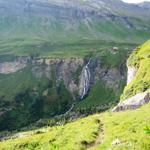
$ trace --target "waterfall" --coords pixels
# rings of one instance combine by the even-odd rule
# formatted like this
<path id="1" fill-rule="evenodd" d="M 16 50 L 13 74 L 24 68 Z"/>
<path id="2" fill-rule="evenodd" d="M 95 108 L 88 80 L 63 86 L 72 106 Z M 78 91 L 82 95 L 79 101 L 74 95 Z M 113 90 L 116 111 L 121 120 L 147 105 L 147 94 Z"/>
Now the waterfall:
<path id="1" fill-rule="evenodd" d="M 79 93 L 80 99 L 83 99 L 85 95 L 86 95 L 89 90 L 90 86 L 90 80 L 91 76 L 89 66 L 91 59 L 90 59 L 84 68 L 83 68 L 80 81 Z"/>

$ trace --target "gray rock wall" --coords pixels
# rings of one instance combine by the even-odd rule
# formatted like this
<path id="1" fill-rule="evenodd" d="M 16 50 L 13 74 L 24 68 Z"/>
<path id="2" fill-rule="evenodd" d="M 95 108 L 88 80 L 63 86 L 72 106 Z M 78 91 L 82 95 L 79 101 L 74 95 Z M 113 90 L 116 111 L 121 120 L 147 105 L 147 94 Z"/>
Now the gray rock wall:
<path id="1" fill-rule="evenodd" d="M 150 101 L 150 91 L 146 91 L 146 92 L 136 94 L 136 95 L 132 97 L 127 99 L 127 100 L 124 101 L 119 103 L 119 104 L 111 111 L 116 112 L 127 110 L 133 110 L 138 108 L 142 106 Z"/>
<path id="2" fill-rule="evenodd" d="M 4 62 L 0 64 L 0 73 L 9 75 L 10 73 L 14 73 L 18 71 L 20 71 L 29 65 L 31 65 L 31 71 L 35 78 L 42 78 L 43 76 L 48 79 L 51 80 L 53 75 L 55 75 L 56 84 L 59 84 L 61 80 L 62 82 L 63 80 L 64 84 L 68 90 L 72 93 L 72 96 L 76 99 L 77 94 L 79 99 L 83 99 L 88 93 L 94 84 L 95 83 L 99 80 L 101 80 L 105 83 L 108 88 L 112 88 L 116 91 L 119 87 L 120 78 L 121 79 L 125 80 L 125 73 L 123 76 L 119 69 L 115 68 L 109 68 L 102 66 L 101 61 L 97 58 L 92 58 L 85 60 L 81 58 L 56 59 L 50 58 L 52 59 L 32 59 L 28 57 L 20 57 L 15 60 L 11 62 Z"/>

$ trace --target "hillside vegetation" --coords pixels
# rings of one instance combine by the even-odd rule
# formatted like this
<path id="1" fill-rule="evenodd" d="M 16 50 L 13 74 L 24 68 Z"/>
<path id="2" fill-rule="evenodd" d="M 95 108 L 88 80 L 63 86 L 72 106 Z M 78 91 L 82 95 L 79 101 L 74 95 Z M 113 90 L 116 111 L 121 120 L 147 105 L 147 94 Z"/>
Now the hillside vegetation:
<path id="1" fill-rule="evenodd" d="M 150 110 L 150 103 L 137 110 L 116 113 L 108 112 L 110 111 L 100 114 L 94 115 L 81 119 L 79 119 L 71 123 L 69 123 L 63 126 L 46 127 L 36 130 L 30 131 L 23 133 L 19 133 L 20 137 L 0 142 L 0 150 L 49 150 L 85 150 L 90 149 L 105 150 L 109 149 L 116 150 L 150 150 L 150 135 L 146 134 L 146 129 L 150 124 L 150 116 L 149 118 Z M 112 143 L 118 138 L 119 143 L 114 145 Z"/>
<path id="2" fill-rule="evenodd" d="M 149 16 L 149 9 L 144 9 L 140 6 L 133 5 L 124 3 L 120 0 L 111 2 L 111 0 L 106 1 L 102 0 L 98 1 L 85 1 L 79 0 L 75 1 L 71 0 L 69 1 L 59 0 L 61 1 L 51 0 L 46 1 L 40 0 L 36 1 L 32 0 L 28 1 L 24 0 L 13 0 L 13 2 L 10 0 L 0 0 L 1 9 L 0 14 L 0 35 L 1 33 L 0 42 L 0 54 L 12 54 L 22 56 L 39 56 L 43 57 L 52 56 L 56 57 L 60 56 L 71 56 L 76 55 L 80 56 L 85 56 L 84 51 L 91 51 L 96 48 L 99 48 L 103 43 L 106 45 L 112 42 L 112 44 L 119 43 L 125 43 L 138 44 L 149 38 L 150 29 L 149 25 L 150 21 Z"/>
<path id="3" fill-rule="evenodd" d="M 142 45 L 137 48 L 132 54 L 128 60 L 128 66 L 131 66 L 137 69 L 137 71 L 136 75 L 132 81 L 126 86 L 124 92 L 122 96 L 122 99 L 125 99 L 135 95 L 136 94 L 140 92 L 143 92 L 149 89 L 150 89 L 150 68 L 149 70 L 150 64 L 150 40 L 149 40 Z"/>

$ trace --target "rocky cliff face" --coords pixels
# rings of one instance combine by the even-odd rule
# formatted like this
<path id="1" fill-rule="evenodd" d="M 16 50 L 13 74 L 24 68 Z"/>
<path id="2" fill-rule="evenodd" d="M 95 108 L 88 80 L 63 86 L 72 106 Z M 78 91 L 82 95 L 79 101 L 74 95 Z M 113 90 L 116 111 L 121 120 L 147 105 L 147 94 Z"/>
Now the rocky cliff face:
<path id="1" fill-rule="evenodd" d="M 74 75 L 75 75 L 78 68 L 82 68 L 84 65 L 84 61 L 83 59 L 73 58 L 71 59 L 41 59 L 33 60 L 33 64 L 32 73 L 36 76 L 34 77 L 40 78 L 44 75 L 48 78 L 50 79 L 52 75 L 52 69 L 55 73 L 56 84 L 60 82 L 62 80 L 64 83 L 66 87 L 72 94 L 74 96 L 75 93 L 78 93 L 79 89 L 78 84 L 76 82 L 77 79 L 75 79 Z M 76 77 L 76 78 L 80 78 L 78 77 L 80 76 Z"/>
<path id="2" fill-rule="evenodd" d="M 136 17 L 142 17 L 140 16 L 146 15 L 146 11 L 148 11 L 142 6 L 148 5 L 149 7 L 149 3 L 142 3 L 138 5 L 140 7 L 139 8 L 135 5 L 124 3 L 120 0 L 116 0 L 115 2 L 111 0 L 94 0 L 92 1 L 88 0 L 84 1 L 80 0 L 73 1 L 75 0 L 13 0 L 13 2 L 10 0 L 0 0 L 1 10 L 1 12 L 5 12 L 3 11 L 8 10 L 8 14 L 9 12 L 18 13 L 16 12 L 25 13 L 27 12 L 32 13 L 39 13 L 39 11 L 41 15 L 46 14 L 52 13 L 52 15 L 54 15 L 59 16 L 61 11 L 63 13 L 64 17 L 74 15 L 77 17 L 85 18 L 87 15 L 93 15 L 106 16 L 109 14 L 116 16 L 121 13 L 119 9 L 123 9 L 123 12 L 127 13 L 128 11 L 129 15 L 134 16 L 135 16 L 137 12 L 140 15 Z M 67 11 L 65 9 L 72 13 L 67 14 Z M 122 8 L 117 8 L 117 7 L 121 7 Z M 139 12 L 142 11 L 142 13 Z M 134 8 L 134 12 L 133 10 Z"/>
<path id="3" fill-rule="evenodd" d="M 103 65 L 100 59 L 95 57 L 82 59 L 83 58 L 70 58 L 66 59 L 50 58 L 38 58 L 24 57 L 20 57 L 10 62 L 2 62 L 0 72 L 1 81 L 0 90 L 1 88 L 0 97 L 0 104 L 1 112 L 0 110 L 1 117 L 0 124 L 0 130 L 3 129 L 9 128 L 9 124 L 13 124 L 12 127 L 16 128 L 16 124 L 11 123 L 11 113 L 15 114 L 13 119 L 16 120 L 20 118 L 29 117 L 28 120 L 34 121 L 42 117 L 49 117 L 57 115 L 63 114 L 74 107 L 74 103 L 84 99 L 86 96 L 87 98 L 89 93 L 93 89 L 95 85 L 98 81 L 102 81 L 107 89 L 112 89 L 117 92 L 120 88 L 120 80 L 125 80 L 126 72 L 117 68 L 110 68 Z M 23 119 L 23 124 L 28 124 L 28 122 Z M 4 120 L 8 120 L 7 126 Z M 21 122 L 19 122 L 19 126 L 22 126 Z M 8 69 L 7 65 L 11 64 Z M 30 116 L 26 116 L 27 113 Z"/>
<path id="4" fill-rule="evenodd" d="M 26 67 L 27 63 L 31 62 L 30 61 L 30 57 L 21 57 L 11 62 L 4 62 L 0 63 L 0 73 L 3 74 L 7 74 L 14 73 Z"/>
<path id="5" fill-rule="evenodd" d="M 75 93 L 81 98 L 79 99 L 83 99 L 84 97 L 88 92 L 94 83 L 98 80 L 103 80 L 106 84 L 106 86 L 116 89 L 117 89 L 119 85 L 118 78 L 123 79 L 125 79 L 125 73 L 122 75 L 119 69 L 113 68 L 108 68 L 104 67 L 101 65 L 101 61 L 99 59 L 91 58 L 87 60 L 82 59 L 80 58 L 60 59 L 32 59 L 29 57 L 19 57 L 19 58 L 11 62 L 6 62 L 0 63 L 0 73 L 3 74 L 9 75 L 10 74 L 15 73 L 20 71 L 29 65 L 31 65 L 31 71 L 34 77 L 39 79 L 43 77 L 48 78 L 46 79 L 51 79 L 54 74 L 57 85 L 60 81 L 63 81 L 66 88 L 72 93 L 73 97 Z"/>
<path id="6" fill-rule="evenodd" d="M 150 10 L 143 7 L 138 6 L 130 4 L 126 4 L 119 0 L 115 1 L 109 0 L 89 0 L 85 1 L 79 0 L 12 0 L 0 0 L 0 15 L 1 23 L 0 21 L 1 28 L 0 33 L 3 40 L 9 40 L 8 37 L 11 37 L 11 40 L 15 40 L 19 39 L 24 41 L 30 38 L 35 41 L 31 46 L 37 46 L 42 45 L 44 47 L 46 42 L 49 41 L 54 44 L 58 42 L 64 43 L 68 43 L 75 39 L 75 41 L 82 41 L 87 39 L 92 40 L 105 40 L 126 42 L 131 42 L 132 37 L 138 42 L 149 37 L 150 30 L 148 22 L 149 22 L 149 18 Z M 17 48 L 12 46 L 14 45 L 9 45 L 14 48 L 9 48 L 8 51 L 15 49 Z M 113 27 L 113 30 L 106 27 L 110 25 Z M 138 19 L 142 20 L 141 22 L 137 21 Z M 14 36 L 14 32 L 18 33 Z M 28 49 L 31 45 L 30 41 Z M 1 49 L 4 49 L 3 44 Z M 146 17 L 148 20 L 144 21 Z M 120 35 L 116 34 L 114 33 L 119 33 Z M 145 35 L 142 37 L 143 33 Z"/>

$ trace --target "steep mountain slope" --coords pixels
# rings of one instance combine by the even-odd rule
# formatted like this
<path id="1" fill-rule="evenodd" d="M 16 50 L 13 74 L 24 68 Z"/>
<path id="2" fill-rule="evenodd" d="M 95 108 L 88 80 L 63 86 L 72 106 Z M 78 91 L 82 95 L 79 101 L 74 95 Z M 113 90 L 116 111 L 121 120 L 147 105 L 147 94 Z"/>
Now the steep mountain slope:
<path id="1" fill-rule="evenodd" d="M 62 0 L 57 1 L 53 0 L 0 0 L 0 21 L 0 32 L 1 36 L 0 41 L 0 53 L 13 53 L 16 55 L 40 55 L 48 56 L 53 52 L 59 49 L 59 51 L 65 49 L 70 45 L 69 50 L 76 49 L 76 45 L 83 45 L 90 42 L 94 44 L 105 40 L 106 41 L 126 42 L 128 43 L 132 42 L 137 43 L 141 42 L 149 38 L 150 29 L 149 26 L 150 20 L 149 18 L 150 10 L 136 5 L 126 4 L 119 0 L 115 1 L 110 0 L 104 1 L 105 0 L 84 1 L 78 0 L 74 1 Z"/>
<path id="2" fill-rule="evenodd" d="M 150 2 L 146 2 L 148 1 L 138 4 L 139 6 L 150 10 Z"/>
<path id="3" fill-rule="evenodd" d="M 128 60 L 127 64 L 128 68 L 127 86 L 125 88 L 123 93 L 121 97 L 122 101 L 112 110 L 114 111 L 120 111 L 130 109 L 136 109 L 149 102 L 150 100 L 150 68 L 149 70 L 150 62 L 150 41 L 147 41 L 142 45 L 135 49 Z"/>
<path id="4" fill-rule="evenodd" d="M 17 133 L 13 135 L 12 139 L 0 142 L 0 150 L 37 150 L 41 149 L 46 150 L 48 149 L 53 150 L 67 150 L 65 149 L 74 150 L 105 150 L 109 149 L 116 150 L 150 150 L 150 135 L 146 134 L 146 130 L 150 123 L 149 112 L 150 114 L 150 103 L 137 110 L 122 112 L 117 113 L 107 112 L 101 114 L 95 115 L 80 119 L 62 126 L 58 126 L 41 128 L 27 132 Z"/>
<path id="5" fill-rule="evenodd" d="M 135 95 L 138 93 L 148 91 L 146 90 L 150 89 L 150 68 L 149 70 L 150 62 L 150 40 L 146 42 L 143 45 L 138 47 L 130 57 L 128 60 L 128 64 L 127 62 L 129 72 L 128 76 L 130 76 L 127 78 L 130 78 L 126 87 L 122 96 L 122 99 L 125 99 Z"/>

